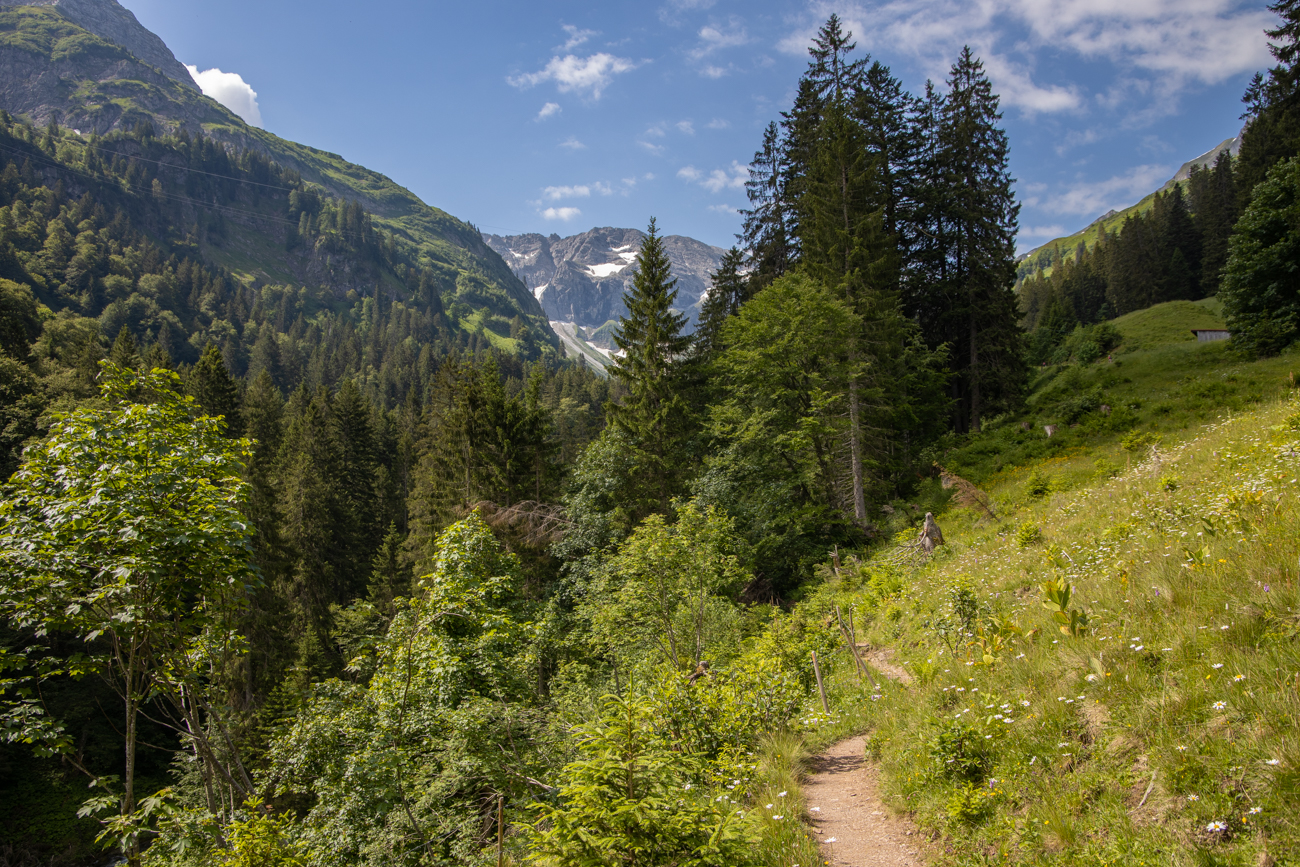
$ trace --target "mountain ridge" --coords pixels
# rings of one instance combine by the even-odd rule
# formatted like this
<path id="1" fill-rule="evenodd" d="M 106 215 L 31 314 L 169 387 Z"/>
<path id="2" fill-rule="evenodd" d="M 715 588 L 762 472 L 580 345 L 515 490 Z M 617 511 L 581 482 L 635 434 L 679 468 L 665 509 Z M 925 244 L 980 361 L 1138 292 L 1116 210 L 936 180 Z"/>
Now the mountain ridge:
<path id="1" fill-rule="evenodd" d="M 0 0 L 0 107 L 39 126 L 54 122 L 90 137 L 131 129 L 146 122 L 168 131 L 208 137 L 230 148 L 255 151 L 341 200 L 356 201 L 372 213 L 378 226 L 419 249 L 422 260 L 441 274 L 447 305 L 462 299 L 467 313 L 460 327 L 474 329 L 470 309 L 490 308 L 492 315 L 523 316 L 553 346 L 559 346 L 536 299 L 473 226 L 425 202 L 389 178 L 334 154 L 284 139 L 249 125 L 222 105 L 200 93 L 189 76 L 162 41 L 139 25 L 133 16 L 113 0 L 53 0 L 20 6 Z M 172 60 L 172 74 L 110 38 L 116 33 L 164 63 Z M 73 18 L 85 19 L 102 32 L 96 34 Z"/>
<path id="2" fill-rule="evenodd" d="M 646 234 L 638 229 L 599 227 L 567 237 L 534 233 L 504 236 L 484 233 L 485 242 L 497 251 L 538 300 L 549 319 L 597 329 L 627 313 L 622 296 L 631 288 L 637 253 Z M 668 235 L 662 238 L 677 283 L 678 301 L 675 309 L 687 317 L 687 328 L 692 331 L 702 302 L 711 284 L 711 274 L 718 269 L 724 250 L 686 236 Z"/>

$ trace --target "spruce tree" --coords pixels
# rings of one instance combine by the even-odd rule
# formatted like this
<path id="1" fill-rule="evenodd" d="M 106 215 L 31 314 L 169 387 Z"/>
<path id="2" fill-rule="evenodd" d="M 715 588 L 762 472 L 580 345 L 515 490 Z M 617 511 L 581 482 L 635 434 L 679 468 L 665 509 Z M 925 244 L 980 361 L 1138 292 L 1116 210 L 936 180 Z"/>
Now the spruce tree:
<path id="1" fill-rule="evenodd" d="M 1018 213 L 1008 167 L 1008 139 L 1000 125 L 999 97 L 994 94 L 982 64 L 966 46 L 952 69 L 938 131 L 941 177 L 950 190 L 946 286 L 939 304 L 947 303 L 943 338 L 950 346 L 959 410 L 958 427 L 978 432 L 985 414 L 1009 407 L 1019 401 L 1026 377 L 1018 305 L 1013 289 L 1015 277 L 1015 241 Z"/>
<path id="2" fill-rule="evenodd" d="M 134 370 L 139 368 L 141 362 L 136 341 L 128 326 L 123 325 L 120 330 L 108 355 L 108 359 L 119 367 Z"/>
<path id="3" fill-rule="evenodd" d="M 723 257 L 716 272 L 711 275 L 711 284 L 701 310 L 699 321 L 693 338 L 696 353 L 702 356 L 710 356 L 721 348 L 721 330 L 728 318 L 735 315 L 748 296 L 748 282 L 741 272 L 744 262 L 744 255 L 733 246 Z"/>
<path id="4" fill-rule="evenodd" d="M 667 506 L 679 470 L 672 461 L 690 433 L 687 402 L 681 391 L 681 363 L 692 339 L 682 333 L 686 317 L 672 310 L 677 294 L 669 260 L 653 217 L 641 246 L 631 291 L 624 296 L 627 313 L 612 337 L 619 351 L 608 371 L 625 392 L 621 400 L 609 402 L 607 412 L 610 423 L 627 434 L 636 447 L 647 457 L 648 493 L 662 508 Z"/>
<path id="5" fill-rule="evenodd" d="M 221 353 L 214 344 L 208 343 L 199 360 L 190 371 L 186 381 L 186 389 L 198 402 L 209 415 L 224 417 L 226 424 L 226 436 L 239 437 L 243 432 L 243 423 L 239 409 L 239 387 L 229 373 Z"/>
<path id="6" fill-rule="evenodd" d="M 792 265 L 795 257 L 795 242 L 792 236 L 790 206 L 786 190 L 788 172 L 785 150 L 777 125 L 774 121 L 765 129 L 760 149 L 749 166 L 749 179 L 744 183 L 751 208 L 743 211 L 744 225 L 740 238 L 753 265 L 749 279 L 753 284 L 753 293 L 786 273 Z"/>

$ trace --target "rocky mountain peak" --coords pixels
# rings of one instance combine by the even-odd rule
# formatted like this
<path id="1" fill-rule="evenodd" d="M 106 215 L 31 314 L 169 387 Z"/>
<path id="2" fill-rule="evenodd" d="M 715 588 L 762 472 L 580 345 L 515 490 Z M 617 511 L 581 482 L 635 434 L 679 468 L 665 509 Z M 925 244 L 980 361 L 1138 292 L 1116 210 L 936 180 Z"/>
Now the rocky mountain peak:
<path id="1" fill-rule="evenodd" d="M 622 299 L 631 286 L 638 254 L 645 233 L 636 229 L 601 227 L 568 237 L 533 233 L 509 236 L 483 234 L 489 246 L 496 250 L 536 297 L 550 320 L 595 329 L 616 321 L 627 312 Z M 688 317 L 688 328 L 697 320 L 700 304 L 725 251 L 691 238 L 672 235 L 662 238 L 677 281 L 677 309 Z"/>
<path id="2" fill-rule="evenodd" d="M 183 86 L 197 91 L 198 87 L 183 64 L 178 61 L 163 40 L 140 24 L 134 14 L 114 0 L 0 0 L 0 8 L 19 6 L 52 7 L 69 20 L 93 34 L 128 50 L 137 58 L 157 68 L 167 76 Z"/>

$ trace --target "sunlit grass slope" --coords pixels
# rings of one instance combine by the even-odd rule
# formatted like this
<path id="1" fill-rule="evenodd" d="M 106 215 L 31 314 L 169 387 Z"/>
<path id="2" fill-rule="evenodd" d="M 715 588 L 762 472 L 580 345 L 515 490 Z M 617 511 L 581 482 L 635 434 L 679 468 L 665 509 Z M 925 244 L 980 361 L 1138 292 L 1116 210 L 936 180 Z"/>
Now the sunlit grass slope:
<path id="1" fill-rule="evenodd" d="M 995 519 L 952 503 L 937 516 L 948 543 L 926 562 L 894 546 L 842 574 L 806 605 L 851 610 L 872 645 L 891 648 L 916 682 L 860 685 L 842 659 L 831 684 L 845 730 L 868 730 L 891 806 L 911 813 L 935 841 L 941 864 L 1300 864 L 1300 496 L 1300 393 L 1290 387 L 1296 354 L 1259 362 L 1234 361 L 1221 345 L 1197 344 L 1178 335 L 1188 311 L 1166 305 L 1116 323 L 1136 350 L 1114 355 L 1122 364 L 1054 372 L 1054 379 L 1074 377 L 1083 389 L 1101 384 L 1113 406 L 1136 403 L 1121 427 L 1091 410 L 1048 451 L 1023 446 L 1016 463 L 969 444 L 949 456 L 963 459 L 991 498 Z M 1040 445 L 1047 440 L 1040 427 L 1024 433 L 1016 418 L 1002 426 Z M 1041 382 L 1033 412 L 1046 412 Z"/>

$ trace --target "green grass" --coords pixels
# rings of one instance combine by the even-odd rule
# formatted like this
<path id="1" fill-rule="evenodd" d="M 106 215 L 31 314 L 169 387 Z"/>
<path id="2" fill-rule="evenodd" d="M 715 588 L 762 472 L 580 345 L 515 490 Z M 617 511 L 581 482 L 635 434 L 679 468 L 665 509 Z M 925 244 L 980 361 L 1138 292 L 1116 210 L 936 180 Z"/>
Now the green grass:
<path id="1" fill-rule="evenodd" d="M 999 516 L 994 522 L 952 505 L 938 517 L 948 542 L 932 560 L 901 563 L 892 547 L 830 585 L 806 605 L 851 608 L 872 644 L 890 646 L 918 682 L 909 687 L 884 683 L 877 700 L 852 677 L 843 658 L 831 667 L 831 695 L 842 718 L 834 734 L 866 730 L 882 766 L 885 798 L 941 841 L 940 864 L 1300 864 L 1300 482 L 1300 403 L 1285 374 L 1299 366 L 1297 354 L 1252 363 L 1232 359 L 1222 346 L 1181 340 L 1184 309 L 1166 306 L 1117 322 L 1127 337 L 1147 347 L 1126 354 L 1107 393 L 1144 404 L 1128 421 L 1164 436 L 1156 447 L 1120 447 L 1125 431 L 1084 425 L 1062 434 L 1066 447 L 993 470 L 995 448 L 974 464 Z M 1044 581 L 1067 580 L 1075 596 L 1068 605 L 1089 618 L 1079 635 L 1063 634 L 1045 605 Z M 862 587 L 880 587 L 886 574 L 900 590 L 886 596 Z M 978 438 L 965 445 L 968 457 L 977 454 Z M 1087 383 L 1111 370 L 1099 365 Z"/>

